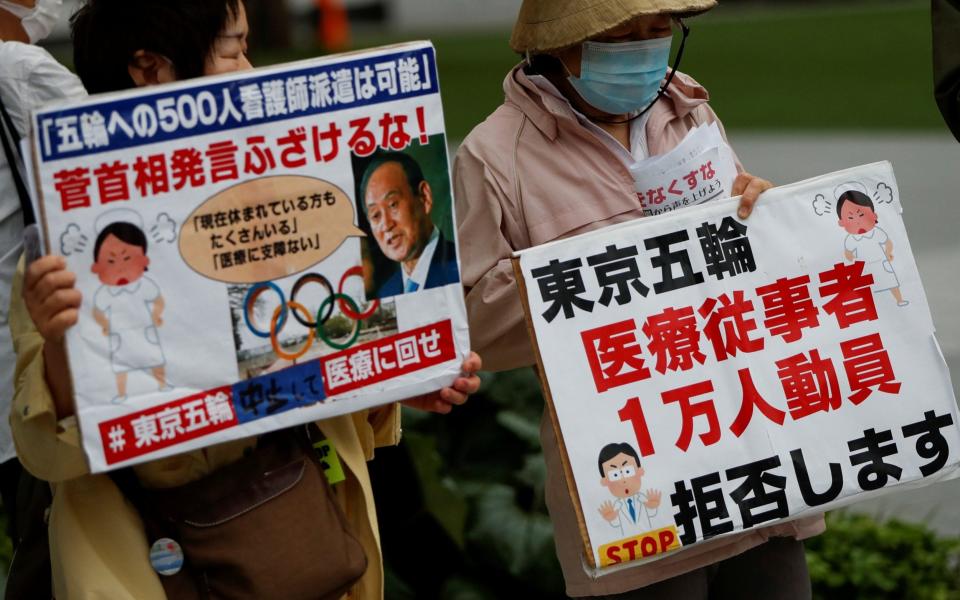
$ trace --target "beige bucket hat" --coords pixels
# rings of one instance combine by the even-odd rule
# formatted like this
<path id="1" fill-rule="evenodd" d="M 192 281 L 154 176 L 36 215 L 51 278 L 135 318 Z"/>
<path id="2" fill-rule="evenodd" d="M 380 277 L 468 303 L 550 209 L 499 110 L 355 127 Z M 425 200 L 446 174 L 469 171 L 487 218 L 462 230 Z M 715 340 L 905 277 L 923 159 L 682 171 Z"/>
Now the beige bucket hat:
<path id="1" fill-rule="evenodd" d="M 510 41 L 511 48 L 519 53 L 548 51 L 574 45 L 615 27 L 638 16 L 662 13 L 669 13 L 681 16 L 693 16 L 707 11 L 717 5 L 717 0 L 523 0 Z"/>

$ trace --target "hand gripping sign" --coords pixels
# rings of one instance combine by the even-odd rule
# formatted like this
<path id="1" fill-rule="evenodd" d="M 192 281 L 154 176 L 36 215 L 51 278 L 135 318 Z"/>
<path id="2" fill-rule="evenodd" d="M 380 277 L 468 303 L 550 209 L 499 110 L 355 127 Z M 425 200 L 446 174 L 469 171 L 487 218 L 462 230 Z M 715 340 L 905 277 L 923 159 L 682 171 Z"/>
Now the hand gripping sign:
<path id="1" fill-rule="evenodd" d="M 99 97 L 74 105 L 44 109 L 33 115 L 32 150 L 46 250 L 65 256 L 84 298 L 78 325 L 68 332 L 67 345 L 80 428 L 92 471 L 103 471 L 304 422 L 367 409 L 449 385 L 457 375 L 469 343 L 461 290 L 435 52 L 430 44 L 422 42 Z"/>
<path id="2" fill-rule="evenodd" d="M 936 341 L 927 302 L 902 221 L 900 198 L 891 165 L 879 162 L 767 191 L 747 222 L 735 218 L 737 198 L 720 201 L 662 216 L 618 225 L 518 252 L 514 264 L 570 491 L 579 518 L 586 558 L 599 574 L 661 558 L 707 540 L 812 515 L 874 495 L 957 477 L 960 464 L 958 413 L 947 368 Z"/>

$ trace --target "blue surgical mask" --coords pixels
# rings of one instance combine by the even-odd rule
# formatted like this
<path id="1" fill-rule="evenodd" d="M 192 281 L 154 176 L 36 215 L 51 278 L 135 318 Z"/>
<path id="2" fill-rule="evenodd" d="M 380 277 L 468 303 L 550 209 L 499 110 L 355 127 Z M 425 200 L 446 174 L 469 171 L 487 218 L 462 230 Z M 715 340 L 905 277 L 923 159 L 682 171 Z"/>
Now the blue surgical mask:
<path id="1" fill-rule="evenodd" d="M 568 76 L 568 80 L 581 97 L 592 106 L 608 114 L 619 115 L 633 113 L 648 107 L 657 97 L 668 66 L 672 36 L 631 42 L 607 43 L 588 41 L 582 44 L 581 77 Z"/>

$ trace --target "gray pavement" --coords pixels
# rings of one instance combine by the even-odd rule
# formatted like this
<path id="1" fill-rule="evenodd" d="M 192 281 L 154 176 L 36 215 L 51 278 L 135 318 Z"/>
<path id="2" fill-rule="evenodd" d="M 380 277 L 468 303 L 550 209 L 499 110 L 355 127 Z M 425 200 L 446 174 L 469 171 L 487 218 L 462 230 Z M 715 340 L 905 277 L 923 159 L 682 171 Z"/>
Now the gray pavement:
<path id="1" fill-rule="evenodd" d="M 744 133 L 728 132 L 733 146 L 748 171 L 778 183 L 790 183 L 825 173 L 880 160 L 891 160 L 898 180 L 906 227 L 928 298 L 940 345 L 952 373 L 955 393 L 960 396 L 960 315 L 957 296 L 960 261 L 960 145 L 947 132 L 923 134 L 911 133 Z M 960 535 L 960 483 L 960 479 L 916 490 L 904 491 L 857 504 L 850 509 L 884 518 L 894 518 L 926 524 L 943 534 Z"/>

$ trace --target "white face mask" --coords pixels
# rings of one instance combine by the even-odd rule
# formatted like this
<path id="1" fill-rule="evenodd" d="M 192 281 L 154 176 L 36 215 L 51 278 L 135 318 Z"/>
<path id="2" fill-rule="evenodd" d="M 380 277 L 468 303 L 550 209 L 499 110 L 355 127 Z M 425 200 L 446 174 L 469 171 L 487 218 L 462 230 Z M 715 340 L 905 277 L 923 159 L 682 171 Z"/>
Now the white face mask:
<path id="1" fill-rule="evenodd" d="M 21 19 L 21 25 L 32 43 L 37 43 L 48 36 L 59 19 L 62 7 L 62 0 L 37 0 L 34 8 L 28 8 L 8 0 L 0 0 L 0 7 Z"/>

